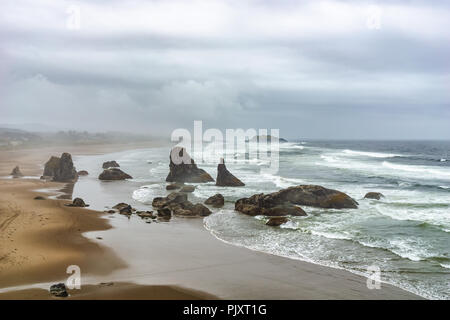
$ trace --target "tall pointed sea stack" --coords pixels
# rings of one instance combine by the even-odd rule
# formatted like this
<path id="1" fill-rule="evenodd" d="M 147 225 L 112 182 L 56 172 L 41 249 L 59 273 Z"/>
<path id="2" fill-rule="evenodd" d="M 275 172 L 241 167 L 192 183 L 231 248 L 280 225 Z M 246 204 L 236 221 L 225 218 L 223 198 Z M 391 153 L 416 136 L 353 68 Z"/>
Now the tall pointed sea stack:
<path id="1" fill-rule="evenodd" d="M 179 147 L 175 147 L 171 150 L 170 159 L 170 163 L 169 165 L 170 171 L 166 179 L 167 182 L 179 182 L 198 183 L 213 182 L 214 180 L 207 172 L 202 169 L 198 168 L 193 159 L 190 157 L 185 148 Z"/>
<path id="2" fill-rule="evenodd" d="M 223 158 L 221 158 L 219 165 L 218 163 L 217 174 L 216 185 L 219 186 L 245 186 L 245 184 L 240 180 L 230 173 L 226 167 Z"/>

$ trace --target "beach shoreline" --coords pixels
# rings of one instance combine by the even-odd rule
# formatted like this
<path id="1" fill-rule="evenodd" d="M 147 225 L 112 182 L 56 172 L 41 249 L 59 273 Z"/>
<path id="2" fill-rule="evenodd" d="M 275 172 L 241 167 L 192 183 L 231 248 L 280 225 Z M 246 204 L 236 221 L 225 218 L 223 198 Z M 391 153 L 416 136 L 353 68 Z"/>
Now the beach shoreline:
<path id="1" fill-rule="evenodd" d="M 169 223 L 150 224 L 150 242 L 156 245 L 149 246 L 148 256 L 158 259 L 157 263 L 148 262 L 143 266 L 149 275 L 141 279 L 134 279 L 131 271 L 131 282 L 137 282 L 135 289 L 147 286 L 149 299 L 156 298 L 149 293 L 157 286 L 171 286 L 199 290 L 198 298 L 217 297 L 223 299 L 422 299 L 416 295 L 384 283 L 381 290 L 367 290 L 365 278 L 346 271 L 253 251 L 225 243 L 215 238 L 203 225 L 199 219 L 175 219 Z M 64 207 L 65 200 L 32 200 L 35 195 L 49 196 L 34 190 L 56 188 L 63 185 L 34 179 L 0 179 L 1 205 L 0 216 L 5 227 L 3 234 L 8 236 L 9 244 L 2 248 L 0 267 L 7 271 L 1 273 L 0 288 L 57 280 L 66 278 L 66 265 L 79 264 L 91 277 L 91 283 L 105 279 L 120 283 L 128 283 L 120 279 L 120 273 L 132 268 L 133 254 L 127 257 L 117 253 L 126 251 L 126 245 L 116 240 L 108 242 L 107 235 L 124 231 L 111 228 L 111 222 L 104 218 L 104 213 L 92 210 Z M 6 176 L 15 165 L 19 165 L 26 176 L 39 176 L 43 165 L 50 155 L 60 155 L 63 151 L 78 155 L 99 154 L 141 148 L 149 148 L 160 144 L 140 143 L 140 144 L 64 147 L 53 147 L 36 150 L 26 150 L 8 151 L 0 156 L 0 176 Z M 44 297 L 34 291 L 21 291 L 0 293 L 0 299 L 17 297 L 21 299 Z M 97 293 L 91 287 L 86 299 L 113 298 L 102 290 Z M 103 233 L 106 245 L 85 236 L 86 232 Z M 21 267 L 17 270 L 18 259 L 14 260 L 12 256 L 29 257 L 21 262 Z M 45 252 L 45 261 L 31 258 L 40 252 Z M 21 213 L 14 218 L 9 208 L 15 208 Z M 128 297 L 133 299 L 133 290 L 127 290 Z M 136 221 L 129 227 L 134 227 L 143 221 Z M 136 299 L 146 296 L 135 294 Z M 5 261 L 17 261 L 8 265 Z M 42 224 L 33 223 L 32 218 Z M 210 296 L 204 296 L 206 291 Z M 57 235 L 58 241 L 53 240 Z"/>

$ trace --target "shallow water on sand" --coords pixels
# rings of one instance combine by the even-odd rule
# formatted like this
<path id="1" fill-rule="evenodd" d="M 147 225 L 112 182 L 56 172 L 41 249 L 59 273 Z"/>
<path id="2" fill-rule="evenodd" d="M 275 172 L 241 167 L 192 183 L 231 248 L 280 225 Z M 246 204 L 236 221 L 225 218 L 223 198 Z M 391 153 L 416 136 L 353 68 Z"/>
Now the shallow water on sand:
<path id="1" fill-rule="evenodd" d="M 368 266 L 377 266 L 382 270 L 381 279 L 428 298 L 450 299 L 450 160 L 450 142 L 347 142 L 300 141 L 280 144 L 280 171 L 276 174 L 260 174 L 260 168 L 266 164 L 260 159 L 230 161 L 226 164 L 229 170 L 247 184 L 243 188 L 216 187 L 213 183 L 200 184 L 190 197 L 192 202 L 199 202 L 216 193 L 224 194 L 226 206 L 205 219 L 205 226 L 217 237 L 225 241 L 253 249 L 334 267 L 342 268 L 358 273 L 365 273 Z M 79 179 L 74 188 L 74 197 L 82 197 L 94 209 L 103 210 L 120 202 L 130 203 L 134 208 L 151 210 L 151 203 L 154 197 L 167 194 L 164 181 L 168 171 L 168 158 L 170 147 L 136 150 L 103 155 L 75 157 L 74 161 L 78 170 L 88 170 L 90 175 Z M 265 227 L 263 217 L 250 217 L 234 212 L 234 200 L 262 192 L 267 193 L 298 184 L 317 184 L 346 192 L 360 203 L 359 210 L 332 210 L 304 207 L 308 217 L 295 217 L 280 228 Z M 102 170 L 101 165 L 106 160 L 117 160 L 123 170 L 135 178 L 128 181 L 102 182 L 97 179 Z M 215 177 L 219 154 L 215 155 L 206 147 L 204 157 L 207 162 L 198 165 Z M 370 191 L 382 192 L 386 197 L 379 201 L 362 199 L 365 193 Z M 134 234 L 130 227 L 130 238 Z"/>

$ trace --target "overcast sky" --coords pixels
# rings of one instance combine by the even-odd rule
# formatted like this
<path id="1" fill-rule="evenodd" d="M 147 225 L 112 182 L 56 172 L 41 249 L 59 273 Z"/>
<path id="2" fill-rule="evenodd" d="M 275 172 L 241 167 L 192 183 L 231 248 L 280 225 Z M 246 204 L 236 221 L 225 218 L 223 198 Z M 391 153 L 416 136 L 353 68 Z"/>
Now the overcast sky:
<path id="1" fill-rule="evenodd" d="M 188 1 L 123 1 L 100 0 L 94 1 L 0 0 L 0 124 L 38 123 L 49 127 L 97 131 L 112 130 L 168 134 L 177 127 L 192 128 L 194 120 L 203 120 L 205 128 L 279 128 L 282 136 L 290 138 L 445 138 L 450 139 L 450 5 L 435 1 Z"/>

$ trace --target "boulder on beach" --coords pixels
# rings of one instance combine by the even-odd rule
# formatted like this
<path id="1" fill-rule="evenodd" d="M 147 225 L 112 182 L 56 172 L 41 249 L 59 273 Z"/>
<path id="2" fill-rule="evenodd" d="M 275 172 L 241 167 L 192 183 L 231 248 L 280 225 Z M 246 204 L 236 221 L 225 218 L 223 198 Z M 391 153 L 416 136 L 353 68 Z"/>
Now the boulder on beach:
<path id="1" fill-rule="evenodd" d="M 207 172 L 202 169 L 198 168 L 193 159 L 190 157 L 185 148 L 179 147 L 175 147 L 171 150 L 170 157 L 170 162 L 169 167 L 170 171 L 166 179 L 167 182 L 179 182 L 198 183 L 213 182 L 214 180 Z"/>
<path id="2" fill-rule="evenodd" d="M 47 178 L 51 179 L 56 182 L 75 182 L 78 178 L 78 174 L 73 164 L 72 158 L 69 153 L 63 153 L 60 158 L 52 156 L 46 163 L 44 169 L 43 176 L 40 178 Z"/>
<path id="3" fill-rule="evenodd" d="M 120 167 L 120 166 L 117 162 L 113 160 L 114 161 L 107 161 L 103 163 L 102 167 L 103 169 L 114 168 Z"/>
<path id="4" fill-rule="evenodd" d="M 286 203 L 290 203 L 298 205 L 310 206 L 314 207 L 339 209 L 350 208 L 357 208 L 358 204 L 357 202 L 345 193 L 335 190 L 329 189 L 316 185 L 301 185 L 297 186 L 291 187 L 263 196 L 262 201 L 265 206 L 273 206 Z"/>
<path id="5" fill-rule="evenodd" d="M 206 216 L 212 213 L 207 207 L 202 204 L 194 204 L 189 201 L 186 193 L 177 192 L 173 192 L 166 197 L 158 197 L 154 198 L 152 203 L 153 207 L 157 208 L 158 212 L 158 216 L 167 216 L 170 214 L 177 216 L 191 217 L 200 216 Z"/>
<path id="6" fill-rule="evenodd" d="M 81 176 L 85 176 L 89 175 L 88 171 L 84 170 L 80 170 L 82 171 L 78 171 L 78 175 Z"/>
<path id="7" fill-rule="evenodd" d="M 47 200 L 43 197 L 41 196 L 37 196 L 32 199 L 36 200 Z"/>
<path id="8" fill-rule="evenodd" d="M 346 194 L 339 191 L 325 188 L 320 186 L 310 185 L 301 185 L 281 190 L 270 194 L 256 194 L 248 198 L 243 198 L 236 201 L 235 206 L 235 210 L 248 215 L 266 215 L 270 216 L 289 215 L 306 215 L 303 210 L 295 205 L 300 205 L 324 208 L 332 208 L 336 209 L 351 208 L 357 208 L 358 203 Z"/>
<path id="9" fill-rule="evenodd" d="M 240 180 L 230 173 L 226 167 L 224 161 L 223 157 L 217 167 L 217 173 L 216 186 L 231 186 L 235 187 L 240 186 L 245 186 L 245 184 Z"/>
<path id="10" fill-rule="evenodd" d="M 188 201 L 187 194 L 178 192 L 172 192 L 166 197 L 157 197 L 153 199 L 152 206 L 157 208 L 161 208 L 175 203 L 182 203 Z"/>
<path id="11" fill-rule="evenodd" d="M 66 206 L 73 207 L 89 207 L 89 205 L 87 204 L 85 204 L 84 200 L 80 198 L 75 198 L 71 204 L 66 204 Z"/>
<path id="12" fill-rule="evenodd" d="M 366 199 L 372 199 L 379 200 L 385 196 L 381 193 L 377 192 L 371 192 L 367 193 L 364 197 Z"/>
<path id="13" fill-rule="evenodd" d="M 132 177 L 126 173 L 121 170 L 117 168 L 108 168 L 110 169 L 106 169 L 99 175 L 98 179 L 101 180 L 119 180 L 132 179 Z"/>
<path id="14" fill-rule="evenodd" d="M 68 295 L 65 284 L 63 283 L 57 283 L 59 284 L 52 285 L 49 290 L 51 295 L 58 297 L 67 297 Z"/>
<path id="15" fill-rule="evenodd" d="M 217 208 L 222 207 L 224 204 L 224 199 L 223 195 L 219 194 L 215 194 L 207 199 L 204 203 L 208 205 L 210 205 Z"/>
<path id="16" fill-rule="evenodd" d="M 19 166 L 16 166 L 12 171 L 10 175 L 14 178 L 18 178 L 23 177 L 23 175 L 20 170 Z"/>
<path id="17" fill-rule="evenodd" d="M 290 220 L 286 217 L 271 217 L 266 223 L 267 226 L 279 226 L 289 221 Z"/>
<path id="18" fill-rule="evenodd" d="M 235 210 L 242 213 L 252 216 L 260 215 L 271 216 L 285 216 L 289 215 L 294 216 L 305 216 L 307 215 L 305 211 L 299 207 L 295 205 L 288 202 L 280 204 L 265 203 L 263 200 L 266 195 L 262 194 L 257 194 L 247 198 L 243 198 L 236 201 L 235 206 Z"/>

